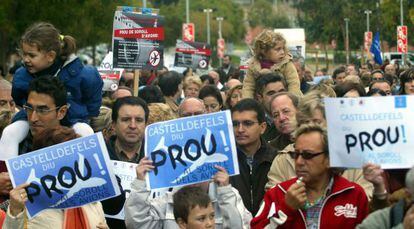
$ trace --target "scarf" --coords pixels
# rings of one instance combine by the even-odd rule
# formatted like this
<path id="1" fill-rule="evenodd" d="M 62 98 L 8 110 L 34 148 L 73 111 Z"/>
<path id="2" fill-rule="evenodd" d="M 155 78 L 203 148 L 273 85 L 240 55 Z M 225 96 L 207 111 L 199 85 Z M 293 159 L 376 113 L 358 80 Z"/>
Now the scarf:
<path id="1" fill-rule="evenodd" d="M 276 63 L 271 62 L 273 61 L 266 60 L 262 60 L 261 62 L 260 60 L 260 64 L 262 69 L 267 68 L 265 69 L 269 69 Z"/>
<path id="2" fill-rule="evenodd" d="M 85 213 L 84 213 L 82 207 L 77 207 L 79 208 L 66 209 L 64 212 L 64 216 L 63 229 L 90 229 L 89 227 L 89 223 Z"/>

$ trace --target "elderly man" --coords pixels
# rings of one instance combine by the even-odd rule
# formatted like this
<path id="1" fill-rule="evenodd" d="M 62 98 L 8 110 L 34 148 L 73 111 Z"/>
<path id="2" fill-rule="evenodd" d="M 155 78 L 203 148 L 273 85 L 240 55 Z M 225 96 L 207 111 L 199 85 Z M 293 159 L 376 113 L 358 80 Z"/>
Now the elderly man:
<path id="1" fill-rule="evenodd" d="M 292 143 L 291 133 L 294 131 L 296 124 L 296 117 L 299 100 L 296 96 L 289 92 L 280 92 L 273 97 L 270 102 L 271 113 L 273 118 L 274 123 L 276 128 L 280 134 L 270 142 L 270 145 L 278 151 L 284 149 L 288 145 Z"/>
<path id="2" fill-rule="evenodd" d="M 0 138 L 4 128 L 11 123 L 11 119 L 16 110 L 15 104 L 11 95 L 12 86 L 11 83 L 6 80 L 2 79 L 0 81 Z"/>
<path id="3" fill-rule="evenodd" d="M 196 98 L 190 97 L 190 98 L 183 99 L 185 100 L 180 104 L 178 111 L 179 117 L 185 117 L 189 116 L 198 115 L 206 113 L 206 112 L 203 100 Z"/>
<path id="4" fill-rule="evenodd" d="M 351 182 L 337 174 L 334 170 L 329 167 L 329 162 L 328 139 L 326 129 L 318 124 L 311 123 L 300 126 L 295 133 L 295 146 L 294 150 L 287 153 L 295 160 L 295 168 L 297 177 L 281 183 L 267 192 L 265 195 L 261 210 L 251 223 L 252 228 L 333 228 L 339 225 L 344 228 L 355 228 L 368 214 L 368 200 L 364 191 L 358 184 Z"/>
<path id="5" fill-rule="evenodd" d="M 264 139 L 267 141 L 274 139 L 279 133 L 274 124 L 273 119 L 271 113 L 270 102 L 275 94 L 280 92 L 287 91 L 287 87 L 285 82 L 282 76 L 278 73 L 270 73 L 262 76 L 257 80 L 256 85 L 256 97 L 257 99 L 265 109 L 266 121 L 267 126 L 266 130 L 263 134 Z"/>
<path id="6" fill-rule="evenodd" d="M 382 91 L 388 96 L 392 95 L 391 85 L 390 84 L 387 80 L 383 79 L 379 79 L 372 82 L 369 87 L 369 91 L 373 90 L 374 89 L 378 89 Z"/>

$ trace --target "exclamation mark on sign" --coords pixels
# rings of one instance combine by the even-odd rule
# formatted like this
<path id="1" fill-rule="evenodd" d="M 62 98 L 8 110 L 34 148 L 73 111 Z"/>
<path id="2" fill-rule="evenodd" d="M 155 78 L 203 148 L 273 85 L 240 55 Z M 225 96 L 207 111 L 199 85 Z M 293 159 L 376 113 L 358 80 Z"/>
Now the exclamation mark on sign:
<path id="1" fill-rule="evenodd" d="M 101 163 L 97 154 L 96 153 L 93 155 L 97 163 L 100 170 L 101 170 L 101 174 L 104 175 L 105 175 L 106 171 L 105 173 L 105 170 L 103 170 L 103 167 Z"/>
<path id="2" fill-rule="evenodd" d="M 405 129 L 404 125 L 401 125 L 402 132 L 403 142 L 404 143 L 406 143 L 407 142 L 405 133 Z"/>
<path id="3" fill-rule="evenodd" d="M 229 149 L 226 139 L 223 129 L 222 131 L 221 129 L 220 133 L 224 146 L 224 150 L 226 151 L 230 150 Z"/>

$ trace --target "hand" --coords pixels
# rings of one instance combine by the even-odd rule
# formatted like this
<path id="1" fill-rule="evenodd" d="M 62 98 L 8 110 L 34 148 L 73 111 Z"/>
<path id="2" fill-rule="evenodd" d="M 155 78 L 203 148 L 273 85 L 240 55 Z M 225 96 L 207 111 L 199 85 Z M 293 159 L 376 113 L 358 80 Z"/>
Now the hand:
<path id="1" fill-rule="evenodd" d="M 145 157 L 141 159 L 137 167 L 136 166 L 136 170 L 137 178 L 140 180 L 145 180 L 145 176 L 147 172 L 153 170 L 154 168 L 153 163 L 152 161 L 147 158 L 149 157 Z"/>
<path id="2" fill-rule="evenodd" d="M 307 199 L 305 184 L 302 182 L 297 182 L 290 186 L 290 187 L 287 191 L 286 195 L 285 196 L 285 201 L 288 206 L 293 209 L 299 209 L 303 207 Z"/>
<path id="3" fill-rule="evenodd" d="M 214 182 L 218 184 L 219 187 L 225 186 L 229 185 L 229 176 L 227 172 L 223 167 L 216 165 L 214 166 L 218 171 L 213 177 Z"/>
<path id="4" fill-rule="evenodd" d="M 383 173 L 383 171 L 380 166 L 372 163 L 368 163 L 363 166 L 363 174 L 365 179 L 370 182 L 374 185 L 374 193 L 384 193 L 385 191 L 385 187 L 384 180 L 381 174 Z"/>
<path id="5" fill-rule="evenodd" d="M 8 195 L 10 191 L 13 188 L 11 182 L 9 175 L 7 172 L 1 172 L 0 175 L 0 194 L 3 195 Z"/>
<path id="6" fill-rule="evenodd" d="M 106 223 L 102 222 L 100 222 L 97 226 L 96 228 L 99 229 L 109 229 L 109 228 Z"/>
<path id="7" fill-rule="evenodd" d="M 414 205 L 412 205 L 406 213 L 404 217 L 403 224 L 403 228 L 406 229 L 414 229 Z"/>
<path id="8" fill-rule="evenodd" d="M 25 188 L 29 186 L 29 183 L 25 183 L 25 184 L 20 185 L 10 191 L 10 204 L 9 206 L 11 215 L 14 216 L 18 215 L 19 213 L 23 211 L 25 207 L 24 203 L 28 200 L 27 195 Z"/>

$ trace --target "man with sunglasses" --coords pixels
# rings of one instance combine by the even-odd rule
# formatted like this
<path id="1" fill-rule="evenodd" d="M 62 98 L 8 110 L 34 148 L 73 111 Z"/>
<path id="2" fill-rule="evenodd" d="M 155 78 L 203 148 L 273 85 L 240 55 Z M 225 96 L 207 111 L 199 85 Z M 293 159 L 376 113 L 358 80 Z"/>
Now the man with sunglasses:
<path id="1" fill-rule="evenodd" d="M 230 178 L 230 183 L 238 190 L 247 209 L 254 215 L 258 211 L 265 192 L 264 190 L 267 179 L 267 175 L 273 160 L 276 155 L 276 151 L 268 145 L 266 141 L 261 136 L 266 129 L 265 112 L 260 103 L 253 99 L 243 99 L 231 109 L 235 139 L 237 144 L 237 151 L 240 174 Z"/>
<path id="2" fill-rule="evenodd" d="M 392 95 L 391 86 L 389 82 L 387 80 L 383 79 L 379 79 L 372 82 L 369 87 L 369 91 L 374 89 L 378 89 L 384 92 L 387 96 L 391 96 Z"/>
<path id="3" fill-rule="evenodd" d="M 333 228 L 339 225 L 342 228 L 355 228 L 368 214 L 368 199 L 362 187 L 338 175 L 336 171 L 329 166 L 329 160 L 328 139 L 326 129 L 318 124 L 312 123 L 302 125 L 295 131 L 295 150 L 287 153 L 295 160 L 295 168 L 297 177 L 281 183 L 268 191 L 265 195 L 261 210 L 251 223 L 252 228 L 264 228 L 268 226 L 272 228 Z"/>

